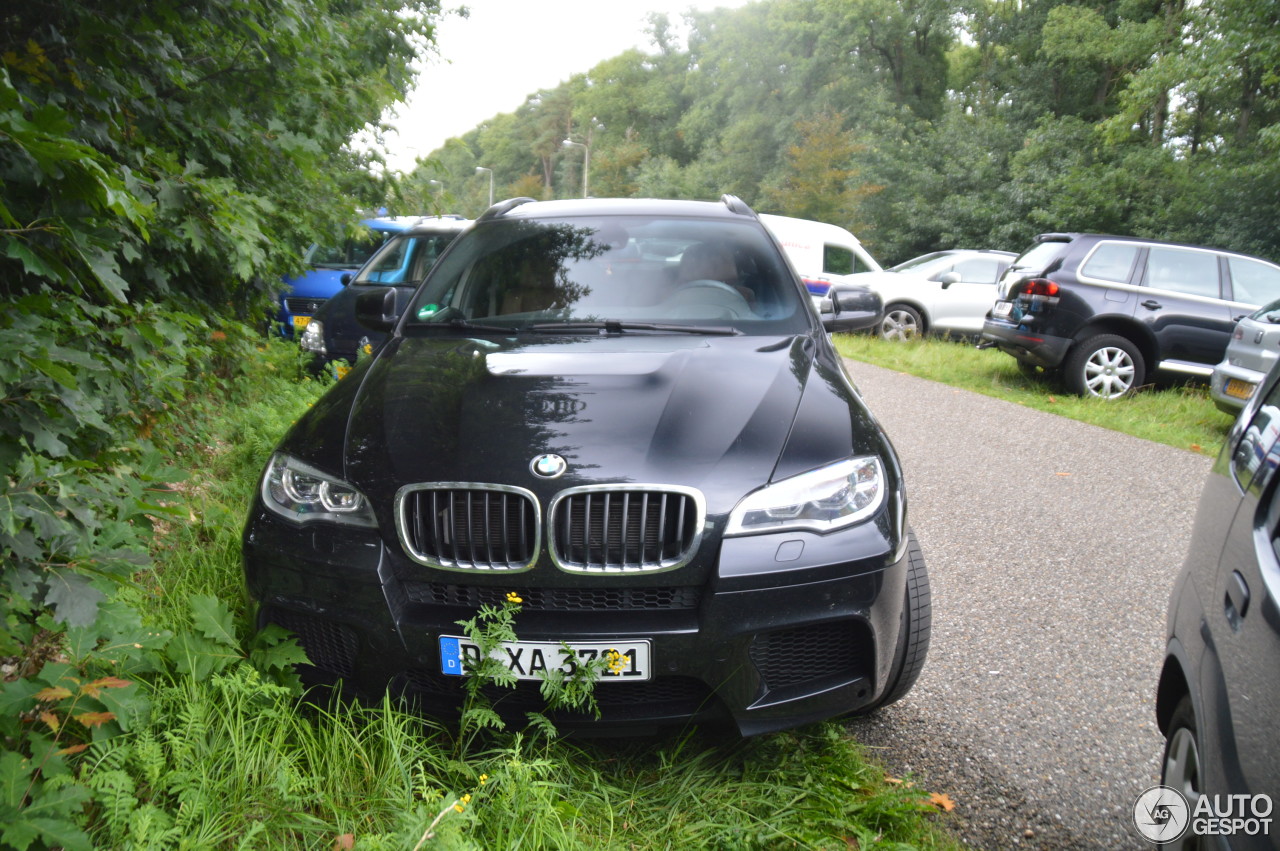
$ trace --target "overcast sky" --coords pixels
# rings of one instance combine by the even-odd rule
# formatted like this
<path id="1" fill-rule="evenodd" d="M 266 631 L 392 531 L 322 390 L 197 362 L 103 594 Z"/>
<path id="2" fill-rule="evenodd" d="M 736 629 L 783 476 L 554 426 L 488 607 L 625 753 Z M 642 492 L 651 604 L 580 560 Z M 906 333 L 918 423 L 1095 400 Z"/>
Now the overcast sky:
<path id="1" fill-rule="evenodd" d="M 749 0 L 471 0 L 469 18 L 447 14 L 436 29 L 438 56 L 430 57 L 416 90 L 393 121 L 400 129 L 387 140 L 389 167 L 394 171 L 410 171 L 416 158 L 440 147 L 446 139 L 459 136 L 497 114 L 513 112 L 524 103 L 526 96 L 542 89 L 549 89 L 632 47 L 652 51 L 645 29 L 649 12 L 668 12 L 673 23 L 679 25 L 683 11 L 743 6 Z M 456 0 L 445 0 L 446 11 L 465 5 Z"/>

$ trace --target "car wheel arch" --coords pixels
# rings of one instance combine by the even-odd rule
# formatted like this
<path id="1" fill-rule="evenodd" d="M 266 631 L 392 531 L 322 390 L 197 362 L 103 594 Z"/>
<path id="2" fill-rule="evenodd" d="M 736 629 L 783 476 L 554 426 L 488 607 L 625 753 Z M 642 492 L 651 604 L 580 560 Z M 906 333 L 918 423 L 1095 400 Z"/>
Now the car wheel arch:
<path id="1" fill-rule="evenodd" d="M 891 314 L 898 310 L 905 309 L 914 315 L 917 327 L 915 332 L 922 337 L 930 331 L 931 323 L 928 313 L 923 307 L 913 301 L 902 299 L 896 299 L 886 303 L 884 307 L 881 321 L 877 327 L 880 332 Z"/>
<path id="2" fill-rule="evenodd" d="M 1174 711 L 1184 696 L 1191 696 L 1191 691 L 1185 668 L 1181 646 L 1172 642 L 1159 676 L 1156 692 L 1155 711 L 1157 726 L 1162 734 L 1167 734 Z"/>
<path id="3" fill-rule="evenodd" d="M 1115 317 L 1094 320 L 1079 329 L 1073 336 L 1073 347 L 1093 337 L 1106 334 L 1123 337 L 1136 347 L 1148 366 L 1149 373 L 1158 361 L 1156 343 L 1149 329 L 1143 325 L 1125 317 Z"/>

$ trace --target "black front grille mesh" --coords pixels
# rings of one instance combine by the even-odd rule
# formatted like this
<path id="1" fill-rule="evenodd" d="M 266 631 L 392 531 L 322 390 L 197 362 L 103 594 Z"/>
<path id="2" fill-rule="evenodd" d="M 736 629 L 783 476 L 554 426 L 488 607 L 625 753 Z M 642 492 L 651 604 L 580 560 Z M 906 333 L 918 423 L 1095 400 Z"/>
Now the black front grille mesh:
<path id="1" fill-rule="evenodd" d="M 874 648 L 855 622 L 841 621 L 761 634 L 754 639 L 750 648 L 750 657 L 769 689 L 775 689 L 829 676 L 852 676 L 865 675 L 865 662 L 871 659 Z"/>
<path id="2" fill-rule="evenodd" d="M 359 640 L 354 630 L 344 625 L 315 617 L 299 612 L 272 607 L 266 617 L 267 621 L 283 627 L 296 635 L 309 660 L 314 667 L 345 677 L 353 675 Z"/>
<path id="3" fill-rule="evenodd" d="M 701 590 L 696 587 L 596 587 L 592 588 L 546 588 L 516 589 L 523 601 L 523 611 L 574 612 L 648 611 L 697 610 Z M 411 602 L 461 607 L 473 610 L 483 605 L 501 605 L 509 589 L 438 583 L 412 582 L 405 585 L 405 593 Z"/>
<path id="4" fill-rule="evenodd" d="M 576 573 L 639 573 L 673 569 L 687 563 L 700 541 L 704 512 L 701 496 L 692 490 L 646 488 L 642 486 L 593 486 L 566 490 L 551 501 L 547 526 L 551 557 L 560 569 Z M 532 493 L 507 486 L 469 485 L 415 485 L 404 489 L 398 497 L 397 523 L 405 549 L 419 563 L 451 569 L 509 572 L 532 568 L 541 548 L 540 506 Z"/>
<path id="5" fill-rule="evenodd" d="M 319 298 L 289 297 L 285 299 L 286 307 L 291 314 L 300 315 L 313 315 L 319 311 L 327 299 Z"/>
<path id="6" fill-rule="evenodd" d="M 698 504 L 691 495 L 676 492 L 615 490 L 602 489 L 573 493 L 556 501 L 549 524 L 556 561 L 563 569 L 575 572 L 640 572 L 670 568 L 684 562 L 696 542 L 700 523 Z"/>
<path id="7" fill-rule="evenodd" d="M 520 570 L 530 566 L 536 557 L 539 538 L 537 510 L 532 500 L 520 493 L 479 488 L 418 489 L 405 495 L 401 522 L 403 538 L 408 548 L 417 560 L 443 567 L 492 571 Z"/>
<path id="8" fill-rule="evenodd" d="M 632 709 L 654 714 L 693 714 L 713 706 L 713 691 L 701 680 L 679 676 L 665 676 L 642 682 L 617 683 L 602 681 L 596 687 L 593 693 L 607 721 L 611 710 Z M 446 703 L 458 703 L 464 693 L 465 678 L 448 676 L 424 669 L 413 669 L 403 673 L 399 682 L 411 692 L 429 699 Z M 502 711 L 544 711 L 546 703 L 540 692 L 540 682 L 521 681 L 510 687 L 483 687 L 484 694 Z"/>

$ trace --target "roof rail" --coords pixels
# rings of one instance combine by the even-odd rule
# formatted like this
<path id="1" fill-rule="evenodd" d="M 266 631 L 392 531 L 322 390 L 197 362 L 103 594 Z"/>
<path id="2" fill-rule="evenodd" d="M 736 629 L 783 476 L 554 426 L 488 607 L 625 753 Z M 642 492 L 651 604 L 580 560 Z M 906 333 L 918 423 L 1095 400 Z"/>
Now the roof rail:
<path id="1" fill-rule="evenodd" d="M 535 201 L 535 199 L 528 197 L 516 197 L 496 203 L 490 207 L 476 219 L 477 223 L 503 216 L 512 209 L 523 204 Z"/>
<path id="2" fill-rule="evenodd" d="M 736 196 L 729 194 L 723 194 L 720 200 L 730 211 L 740 214 L 755 217 L 755 212 L 744 202 Z"/>

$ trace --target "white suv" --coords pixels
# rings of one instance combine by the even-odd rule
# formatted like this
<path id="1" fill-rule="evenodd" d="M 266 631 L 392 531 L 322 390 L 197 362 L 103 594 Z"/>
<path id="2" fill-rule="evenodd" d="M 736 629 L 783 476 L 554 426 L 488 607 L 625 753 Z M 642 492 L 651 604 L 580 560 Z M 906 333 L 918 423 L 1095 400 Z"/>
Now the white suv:
<path id="1" fill-rule="evenodd" d="M 880 294 L 885 306 L 885 314 L 877 330 L 881 337 L 888 340 L 904 340 L 926 333 L 980 334 L 986 314 L 996 299 L 996 282 L 1016 257 L 1016 253 L 1003 251 L 954 249 L 929 253 L 880 272 L 871 272 L 854 276 L 849 280 L 864 284 Z"/>

